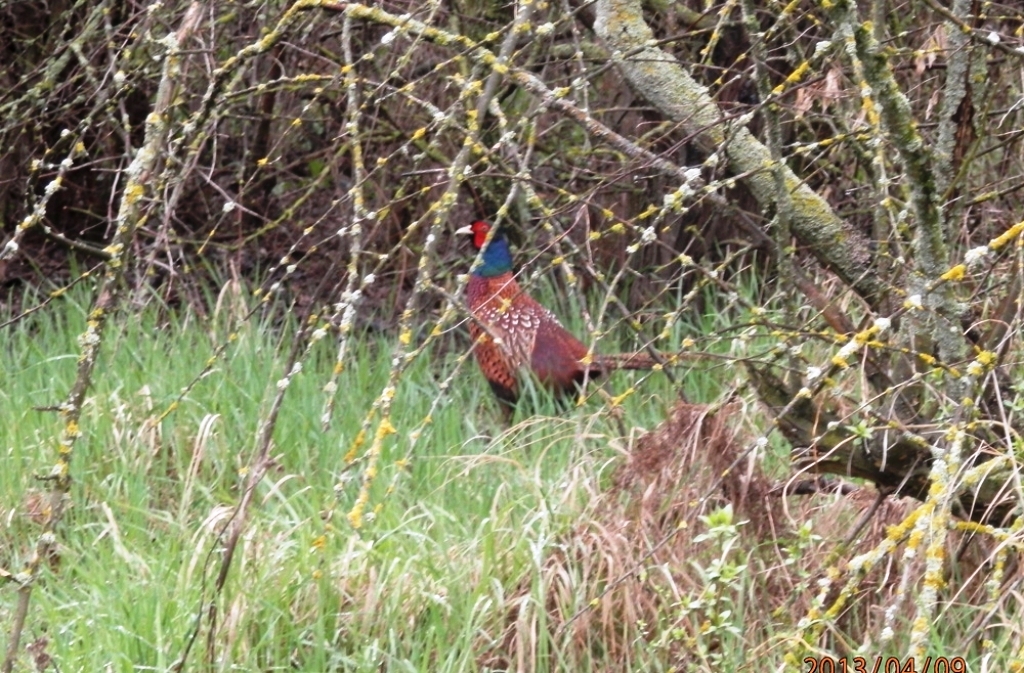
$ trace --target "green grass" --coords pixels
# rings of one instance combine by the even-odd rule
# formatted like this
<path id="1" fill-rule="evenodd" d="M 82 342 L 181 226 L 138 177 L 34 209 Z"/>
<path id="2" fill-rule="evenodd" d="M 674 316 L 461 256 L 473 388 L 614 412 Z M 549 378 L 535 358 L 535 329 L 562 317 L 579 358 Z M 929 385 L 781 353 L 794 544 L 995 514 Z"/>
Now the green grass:
<path id="1" fill-rule="evenodd" d="M 465 670 L 473 668 L 487 642 L 498 640 L 504 627 L 506 593 L 540 564 L 559 531 L 571 526 L 583 495 L 565 488 L 566 475 L 581 464 L 600 472 L 611 457 L 607 424 L 591 422 L 588 435 L 576 434 L 589 409 L 571 410 L 567 420 L 526 421 L 515 434 L 502 435 L 496 407 L 480 375 L 467 366 L 409 455 L 407 434 L 425 416 L 454 357 L 419 357 L 404 376 L 393 406 L 397 435 L 387 444 L 369 503 L 376 512 L 358 532 L 345 523 L 363 474 L 342 461 L 364 416 L 386 381 L 392 345 L 384 341 L 359 340 L 347 359 L 333 424 L 324 432 L 319 423 L 335 348 L 328 338 L 318 345 L 288 392 L 274 435 L 275 467 L 260 486 L 245 537 L 221 601 L 217 657 L 224 669 L 292 670 L 360 669 L 385 664 L 388 670 Z M 294 325 L 244 324 L 216 366 L 157 428 L 151 423 L 197 375 L 228 334 L 223 314 L 206 321 L 150 308 L 129 319 L 114 317 L 84 410 L 73 465 L 72 507 L 62 528 L 59 570 L 46 575 L 34 594 L 27 638 L 48 637 L 51 656 L 84 670 L 166 669 L 179 654 L 202 598 L 204 568 L 217 534 L 238 498 L 242 468 L 249 463 L 257 431 L 281 376 Z M 61 422 L 54 412 L 33 409 L 61 403 L 75 375 L 76 335 L 83 331 L 86 307 L 73 299 L 8 329 L 0 385 L 4 470 L 0 471 L 2 566 L 20 568 L 38 530 L 25 514 L 25 500 L 46 487 L 34 477 L 50 470 Z M 648 423 L 656 424 L 659 412 L 636 397 Z M 0 614 L 9 618 L 14 593 L 4 592 Z M 407 470 L 395 466 L 399 457 L 409 461 Z"/>
<path id="2" fill-rule="evenodd" d="M 343 459 L 387 379 L 394 344 L 369 337 L 356 340 L 341 378 L 334 421 L 322 430 L 323 390 L 335 356 L 332 339 L 318 342 L 288 391 L 274 434 L 274 466 L 260 485 L 224 590 L 217 597 L 212 670 L 466 671 L 505 667 L 541 671 L 622 670 L 732 670 L 752 661 L 780 661 L 784 647 L 777 641 L 803 612 L 769 620 L 758 601 L 766 573 L 779 573 L 777 553 L 750 546 L 730 552 L 730 562 L 747 564 L 750 573 L 721 587 L 740 632 L 721 636 L 727 645 L 721 662 L 685 655 L 702 626 L 679 605 L 704 590 L 706 564 L 725 553 L 715 543 L 680 537 L 671 557 L 647 559 L 624 597 L 601 596 L 610 581 L 636 574 L 637 562 L 656 540 L 642 535 L 671 529 L 672 509 L 632 521 L 629 497 L 605 497 L 629 441 L 598 398 L 559 414 L 544 396 L 506 432 L 486 384 L 470 362 L 445 393 L 439 389 L 467 343 L 456 334 L 412 363 L 396 392 L 393 421 L 397 431 L 384 445 L 364 525 L 356 531 L 346 521 L 364 475 L 363 462 L 348 466 Z M 167 670 L 181 654 L 204 600 L 209 600 L 221 555 L 217 536 L 231 515 L 296 329 L 290 318 L 254 319 L 232 328 L 228 316 L 239 314 L 229 301 L 209 318 L 149 306 L 129 316 L 114 316 L 82 417 L 83 435 L 75 448 L 71 508 L 61 529 L 59 561 L 46 567 L 33 595 L 24 641 L 47 639 L 46 651 L 66 670 Z M 4 367 L 0 379 L 0 567 L 19 570 L 40 532 L 29 511 L 54 460 L 60 421 L 55 412 L 35 410 L 61 403 L 72 381 L 87 309 L 81 295 L 74 295 L 6 330 L 2 343 Z M 653 376 L 623 403 L 622 424 L 635 435 L 662 422 L 676 397 L 664 376 Z M 685 392 L 692 401 L 713 401 L 735 382 L 736 370 L 696 367 L 683 375 Z M 191 384 L 220 344 L 228 350 L 161 423 L 152 422 Z M 0 587 L 0 623 L 9 626 L 17 592 Z M 648 636 L 640 638 L 640 620 L 620 611 L 632 601 L 656 606 L 644 614 Z M 193 665 L 207 657 L 208 612 L 190 658 Z M 639 376 L 620 372 L 603 385 L 617 395 Z M 441 401 L 416 443 L 408 438 L 440 397 Z M 596 598 L 601 601 L 571 628 L 558 628 L 570 615 L 587 609 Z M 697 464 L 692 473 L 696 494 L 710 482 Z M 704 527 L 695 516 L 708 509 L 685 513 L 696 535 Z M 717 317 L 693 328 L 713 332 Z"/>

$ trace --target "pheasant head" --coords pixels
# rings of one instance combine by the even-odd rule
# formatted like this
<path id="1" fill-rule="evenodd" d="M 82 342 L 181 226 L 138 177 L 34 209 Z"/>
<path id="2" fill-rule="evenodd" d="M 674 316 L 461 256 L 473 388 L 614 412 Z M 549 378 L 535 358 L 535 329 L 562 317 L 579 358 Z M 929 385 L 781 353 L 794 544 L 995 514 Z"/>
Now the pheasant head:
<path id="1" fill-rule="evenodd" d="M 477 220 L 470 225 L 457 230 L 456 234 L 471 235 L 473 245 L 476 250 L 484 249 L 481 263 L 473 268 L 471 272 L 475 276 L 491 278 L 511 272 L 513 267 L 512 255 L 508 243 L 500 229 L 494 229 L 492 234 L 492 227 L 487 221 Z M 488 235 L 491 239 L 488 244 Z"/>

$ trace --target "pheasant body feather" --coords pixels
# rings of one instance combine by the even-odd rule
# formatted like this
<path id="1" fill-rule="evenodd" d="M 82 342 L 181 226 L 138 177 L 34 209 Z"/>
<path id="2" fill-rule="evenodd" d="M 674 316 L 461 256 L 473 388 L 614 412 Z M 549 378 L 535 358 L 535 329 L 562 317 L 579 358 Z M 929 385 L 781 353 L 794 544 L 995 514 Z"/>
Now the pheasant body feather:
<path id="1" fill-rule="evenodd" d="M 554 315 L 524 292 L 510 273 L 489 277 L 472 274 L 467 289 L 467 301 L 475 319 L 470 324 L 470 334 L 474 342 L 474 353 L 481 369 L 499 399 L 513 405 L 519 397 L 519 377 L 522 370 L 529 369 L 542 384 L 559 394 L 571 394 L 576 384 L 582 383 L 588 373 L 592 379 L 599 372 L 582 364 L 589 350 L 565 329 Z"/>
<path id="2" fill-rule="evenodd" d="M 513 274 L 511 252 L 500 230 L 491 234 L 491 241 L 486 243 L 491 226 L 481 220 L 459 232 L 473 235 L 474 247 L 483 250 L 482 263 L 472 270 L 466 293 L 467 302 L 473 317 L 469 327 L 474 344 L 474 353 L 482 372 L 500 401 L 510 407 L 515 405 L 520 395 L 520 376 L 526 369 L 543 385 L 561 397 L 572 395 L 586 380 L 596 378 L 610 369 L 649 369 L 657 363 L 647 354 L 621 354 L 609 356 L 591 356 L 586 346 L 565 329 L 553 313 L 530 297 L 518 284 Z"/>

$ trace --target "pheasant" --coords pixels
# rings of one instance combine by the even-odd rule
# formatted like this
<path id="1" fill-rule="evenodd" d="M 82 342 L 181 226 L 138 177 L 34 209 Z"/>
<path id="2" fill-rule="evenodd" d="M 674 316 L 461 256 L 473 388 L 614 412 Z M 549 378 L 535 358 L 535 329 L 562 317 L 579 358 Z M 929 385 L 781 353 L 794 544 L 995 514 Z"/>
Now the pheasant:
<path id="1" fill-rule="evenodd" d="M 647 354 L 596 355 L 588 358 L 588 348 L 565 329 L 553 313 L 531 298 L 519 285 L 513 275 L 512 258 L 508 243 L 501 231 L 496 229 L 483 253 L 481 264 L 472 270 L 466 290 L 466 299 L 473 318 L 469 326 L 474 345 L 474 353 L 481 370 L 508 415 L 519 399 L 521 372 L 527 368 L 542 385 L 561 398 L 569 397 L 588 379 L 593 379 L 612 369 L 651 369 L 657 362 Z M 483 249 L 492 226 L 484 221 L 478 220 L 458 230 L 457 234 L 471 235 L 474 248 Z"/>

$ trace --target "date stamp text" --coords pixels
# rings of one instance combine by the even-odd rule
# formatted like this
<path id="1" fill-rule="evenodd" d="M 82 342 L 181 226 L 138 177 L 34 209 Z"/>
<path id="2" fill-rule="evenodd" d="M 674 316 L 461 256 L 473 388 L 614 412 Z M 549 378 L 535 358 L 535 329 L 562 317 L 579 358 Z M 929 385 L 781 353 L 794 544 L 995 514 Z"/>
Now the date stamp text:
<path id="1" fill-rule="evenodd" d="M 968 673 L 965 659 L 961 657 L 910 657 L 906 658 L 890 657 L 868 657 L 834 658 L 826 656 L 824 657 L 807 657 L 802 661 L 807 667 L 804 673 Z"/>

